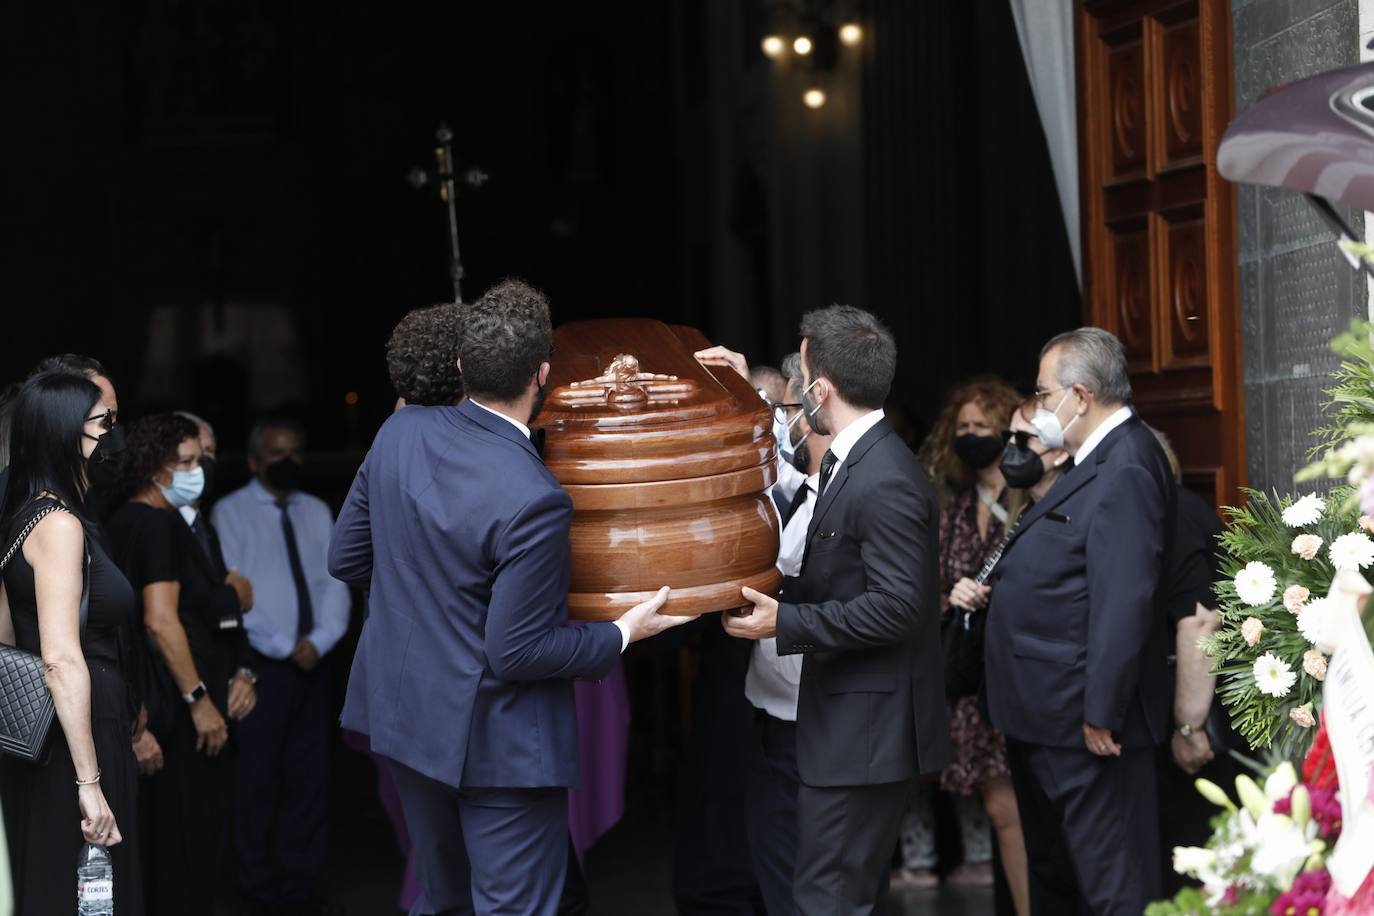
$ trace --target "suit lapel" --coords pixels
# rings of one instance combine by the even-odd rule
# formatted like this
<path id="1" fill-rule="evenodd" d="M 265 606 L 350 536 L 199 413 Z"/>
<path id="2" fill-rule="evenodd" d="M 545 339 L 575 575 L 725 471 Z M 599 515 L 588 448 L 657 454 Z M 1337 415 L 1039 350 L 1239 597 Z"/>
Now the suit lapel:
<path id="1" fill-rule="evenodd" d="M 470 399 L 465 399 L 458 405 L 457 410 L 468 419 L 490 432 L 519 446 L 537 459 L 540 457 L 530 439 L 522 434 L 513 423 L 472 403 Z"/>
<path id="2" fill-rule="evenodd" d="M 859 464 L 868 451 L 885 436 L 891 432 L 891 426 L 884 417 L 861 437 L 851 449 L 848 455 L 835 470 L 824 491 L 820 496 L 808 528 L 801 570 L 805 570 L 811 543 L 820 531 L 820 526 L 831 509 L 837 501 L 850 475 L 851 469 Z"/>
<path id="3" fill-rule="evenodd" d="M 1013 542 L 1033 523 L 1047 513 L 1062 504 L 1097 476 L 1097 461 L 1093 460 L 1086 466 L 1076 466 L 1066 475 L 1054 484 L 1046 495 L 1022 516 L 1021 520 L 1015 527 L 1007 545 Z"/>
<path id="4" fill-rule="evenodd" d="M 850 462 L 846 461 L 836 469 L 825 490 L 818 501 L 808 528 L 807 539 L 808 544 L 817 532 L 819 525 L 835 501 L 848 478 L 849 474 Z"/>

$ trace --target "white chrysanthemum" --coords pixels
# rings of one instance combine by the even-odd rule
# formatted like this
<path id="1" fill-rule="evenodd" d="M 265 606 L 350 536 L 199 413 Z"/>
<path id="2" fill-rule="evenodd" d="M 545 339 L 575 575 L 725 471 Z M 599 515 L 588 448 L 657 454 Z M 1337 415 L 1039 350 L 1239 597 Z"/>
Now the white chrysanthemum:
<path id="1" fill-rule="evenodd" d="M 1362 569 L 1374 564 L 1374 541 L 1364 532 L 1353 532 L 1339 537 L 1330 545 L 1329 556 L 1337 570 L 1351 569 L 1350 570 Z"/>
<path id="2" fill-rule="evenodd" d="M 1321 518 L 1324 506 L 1323 499 L 1313 494 L 1304 496 L 1282 511 L 1283 522 L 1290 527 L 1298 528 L 1313 524 Z"/>
<path id="3" fill-rule="evenodd" d="M 1210 868 L 1216 864 L 1219 859 L 1215 851 L 1206 848 L 1192 847 L 1173 847 L 1173 868 L 1176 873 L 1196 877 L 1200 871 Z"/>
<path id="4" fill-rule="evenodd" d="M 1320 650 L 1328 653 L 1334 650 L 1333 642 L 1336 623 L 1336 615 L 1339 611 L 1338 606 L 1328 598 L 1318 598 L 1310 601 L 1297 616 L 1297 628 L 1307 640 Z"/>
<path id="5" fill-rule="evenodd" d="M 1297 679 L 1297 675 L 1288 664 L 1271 652 L 1267 652 L 1254 662 L 1253 673 L 1257 688 L 1263 693 L 1276 698 L 1282 698 L 1289 693 Z"/>
<path id="6" fill-rule="evenodd" d="M 1248 605 L 1254 607 L 1264 606 L 1272 599 L 1277 587 L 1275 575 L 1272 569 L 1262 562 L 1252 560 L 1236 576 L 1234 582 L 1238 596 Z"/>
<path id="7" fill-rule="evenodd" d="M 1350 463 L 1349 479 L 1351 483 L 1357 485 L 1369 477 L 1371 469 L 1374 469 L 1374 436 L 1361 436 L 1349 442 L 1339 450 L 1336 457 Z"/>

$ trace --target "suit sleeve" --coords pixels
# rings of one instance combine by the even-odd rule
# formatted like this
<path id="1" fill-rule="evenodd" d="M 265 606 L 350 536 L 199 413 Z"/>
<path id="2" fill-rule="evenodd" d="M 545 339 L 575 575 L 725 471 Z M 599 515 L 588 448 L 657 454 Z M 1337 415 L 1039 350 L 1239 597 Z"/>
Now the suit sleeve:
<path id="1" fill-rule="evenodd" d="M 352 596 L 347 586 L 340 580 L 322 574 L 322 565 L 326 558 L 321 555 L 325 544 L 332 546 L 331 529 L 332 520 L 328 506 L 321 501 L 314 501 L 310 519 L 311 526 L 316 533 L 309 539 L 313 556 L 309 558 L 310 566 L 307 575 L 311 581 L 311 592 L 315 605 L 315 627 L 307 637 L 322 656 L 330 652 L 348 630 L 352 603 Z M 371 571 L 371 543 L 369 526 L 367 539 L 368 577 Z"/>
<path id="2" fill-rule="evenodd" d="M 569 535 L 572 513 L 571 499 L 560 489 L 549 489 L 525 505 L 498 538 L 495 570 L 483 646 L 489 667 L 499 679 L 511 681 L 569 678 L 599 679 L 608 673 L 621 652 L 622 639 L 620 629 L 612 623 L 594 623 L 581 626 L 568 625 L 567 597 L 570 580 L 571 554 Z"/>
<path id="3" fill-rule="evenodd" d="M 1086 668 L 1085 723 L 1119 732 L 1138 686 L 1142 657 L 1156 622 L 1156 594 L 1164 553 L 1167 495 L 1147 469 L 1138 465 L 1125 465 L 1107 482 L 1088 532 L 1086 555 L 1089 617 Z"/>
<path id="4" fill-rule="evenodd" d="M 368 477 L 369 465 L 374 451 L 370 451 L 359 468 L 340 513 L 334 524 L 328 550 L 328 570 L 331 575 L 342 582 L 364 588 L 369 587 L 373 568 L 373 551 L 368 496 Z"/>
<path id="5" fill-rule="evenodd" d="M 902 477 L 880 485 L 881 497 L 861 496 L 859 546 L 867 584 L 866 590 L 854 599 L 805 604 L 779 604 L 777 644 L 779 655 L 866 648 L 903 642 L 917 632 L 921 615 L 939 613 L 932 557 L 937 545 L 933 508 L 914 480 Z"/>

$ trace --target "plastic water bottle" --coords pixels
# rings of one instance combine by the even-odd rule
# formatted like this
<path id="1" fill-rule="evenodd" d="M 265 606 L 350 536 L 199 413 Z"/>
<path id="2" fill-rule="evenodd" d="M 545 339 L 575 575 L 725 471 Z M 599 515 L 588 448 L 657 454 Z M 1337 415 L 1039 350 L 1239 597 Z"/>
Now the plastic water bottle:
<path id="1" fill-rule="evenodd" d="M 77 899 L 79 916 L 113 916 L 113 869 L 111 856 L 107 848 L 87 843 L 80 853 L 77 871 Z"/>

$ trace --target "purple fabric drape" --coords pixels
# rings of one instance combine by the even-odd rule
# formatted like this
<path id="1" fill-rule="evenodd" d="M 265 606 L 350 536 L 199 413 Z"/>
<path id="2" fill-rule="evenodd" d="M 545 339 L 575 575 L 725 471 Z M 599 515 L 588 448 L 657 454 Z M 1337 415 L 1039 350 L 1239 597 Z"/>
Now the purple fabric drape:
<path id="1" fill-rule="evenodd" d="M 574 687 L 579 730 L 580 786 L 569 791 L 569 820 L 571 837 L 580 861 L 594 843 L 619 821 L 624 812 L 630 709 L 626 680 L 622 664 L 618 659 L 613 669 L 600 683 L 577 682 Z"/>

